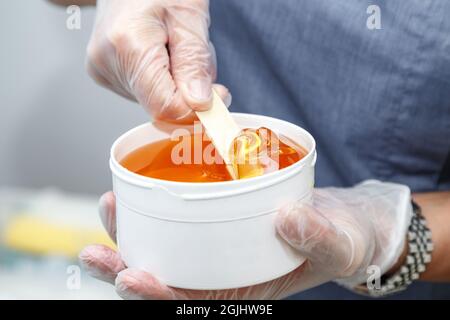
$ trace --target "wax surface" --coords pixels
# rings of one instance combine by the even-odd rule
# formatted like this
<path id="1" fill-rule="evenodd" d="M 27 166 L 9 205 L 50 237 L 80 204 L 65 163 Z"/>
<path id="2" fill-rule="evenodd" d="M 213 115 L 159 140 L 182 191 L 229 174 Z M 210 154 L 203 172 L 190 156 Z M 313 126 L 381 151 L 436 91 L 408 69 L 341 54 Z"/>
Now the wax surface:
<path id="1" fill-rule="evenodd" d="M 180 137 L 176 140 L 167 139 L 154 142 L 143 146 L 131 152 L 121 160 L 121 165 L 133 172 L 145 176 L 165 180 L 183 182 L 216 182 L 232 180 L 225 165 L 211 143 L 205 135 L 197 134 L 193 135 Z M 234 168 L 240 179 L 250 178 L 285 168 L 302 159 L 308 153 L 304 148 L 285 137 L 276 135 L 266 127 L 257 129 L 244 129 L 230 149 L 233 161 Z"/>

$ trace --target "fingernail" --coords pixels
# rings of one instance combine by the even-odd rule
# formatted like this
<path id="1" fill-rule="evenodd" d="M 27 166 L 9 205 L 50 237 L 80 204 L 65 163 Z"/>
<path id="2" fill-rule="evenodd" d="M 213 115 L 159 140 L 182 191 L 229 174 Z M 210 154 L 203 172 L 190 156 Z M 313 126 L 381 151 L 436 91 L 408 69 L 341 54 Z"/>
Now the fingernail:
<path id="1" fill-rule="evenodd" d="M 79 253 L 78 258 L 80 262 L 84 265 L 89 266 L 92 260 L 92 256 L 91 251 L 92 251 L 90 247 L 86 247 Z"/>
<path id="2" fill-rule="evenodd" d="M 95 247 L 91 246 L 85 248 L 79 253 L 78 257 L 81 267 L 92 277 L 96 278 L 100 278 L 104 275 L 103 274 L 97 267 L 96 262 L 95 264 L 96 260 L 94 257 L 96 252 Z"/>
<path id="3" fill-rule="evenodd" d="M 143 298 L 137 293 L 132 288 L 139 284 L 137 279 L 131 276 L 129 276 L 127 270 L 121 272 L 120 272 L 119 272 L 117 276 L 115 281 L 116 289 L 117 294 L 121 297 L 126 300 L 142 300 Z"/>
<path id="4" fill-rule="evenodd" d="M 212 88 L 211 84 L 207 81 L 199 79 L 195 79 L 190 82 L 188 86 L 190 95 L 193 99 L 198 101 L 201 102 L 205 102 L 209 100 L 210 100 L 212 93 Z"/>
<path id="5" fill-rule="evenodd" d="M 232 101 L 232 95 L 230 94 L 228 94 L 224 99 L 223 101 L 224 103 L 227 107 L 228 109 L 231 105 Z"/>

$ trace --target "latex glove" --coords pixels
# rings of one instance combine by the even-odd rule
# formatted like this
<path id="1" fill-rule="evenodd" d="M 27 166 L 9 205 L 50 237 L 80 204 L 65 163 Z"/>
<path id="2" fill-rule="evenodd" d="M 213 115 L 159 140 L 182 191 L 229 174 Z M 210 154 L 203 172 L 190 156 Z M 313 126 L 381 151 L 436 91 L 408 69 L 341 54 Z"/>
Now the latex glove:
<path id="1" fill-rule="evenodd" d="M 154 118 L 174 122 L 192 122 L 195 118 L 192 110 L 207 110 L 212 97 L 212 84 L 216 77 L 216 62 L 214 49 L 209 40 L 208 30 L 209 24 L 209 0 L 98 0 L 96 22 L 87 51 L 87 71 L 100 84 L 127 98 L 138 101 Z M 215 89 L 229 107 L 231 96 L 225 86 L 215 85 Z"/>
<path id="2" fill-rule="evenodd" d="M 284 208 L 277 218 L 277 229 L 282 237 L 307 259 L 304 264 L 292 272 L 278 279 L 254 286 L 244 288 L 214 291 L 187 290 L 168 287 L 151 274 L 135 269 L 127 269 L 119 254 L 104 246 L 90 246 L 84 249 L 80 255 L 80 261 L 90 274 L 103 280 L 115 283 L 118 294 L 124 298 L 157 299 L 276 299 L 285 297 L 332 280 L 350 287 L 366 282 L 366 270 L 369 265 L 378 265 L 383 274 L 393 266 L 401 254 L 404 247 L 407 229 L 412 213 L 409 188 L 401 185 L 369 181 L 351 188 L 345 189 L 334 188 L 314 189 L 312 202 L 308 204 L 297 203 Z M 106 193 L 101 200 L 101 218 L 110 235 L 115 239 L 115 201 L 113 193 Z"/>

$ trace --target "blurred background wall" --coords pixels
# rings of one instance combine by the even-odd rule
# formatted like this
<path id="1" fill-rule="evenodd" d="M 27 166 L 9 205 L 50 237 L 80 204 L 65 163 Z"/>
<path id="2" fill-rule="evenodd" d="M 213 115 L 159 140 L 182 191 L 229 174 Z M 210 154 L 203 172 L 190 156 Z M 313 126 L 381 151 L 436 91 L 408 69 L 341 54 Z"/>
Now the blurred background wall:
<path id="1" fill-rule="evenodd" d="M 111 181 L 108 165 L 109 149 L 113 141 L 122 133 L 136 125 L 148 121 L 148 116 L 138 105 L 128 101 L 98 86 L 89 78 L 84 67 L 85 52 L 96 13 L 93 8 L 82 8 L 81 30 L 67 30 L 66 21 L 69 15 L 64 8 L 54 6 L 44 0 L 1 0 L 0 5 L 0 181 L 0 187 L 7 186 L 33 188 L 54 187 L 73 192 L 97 195 L 111 188 Z"/>

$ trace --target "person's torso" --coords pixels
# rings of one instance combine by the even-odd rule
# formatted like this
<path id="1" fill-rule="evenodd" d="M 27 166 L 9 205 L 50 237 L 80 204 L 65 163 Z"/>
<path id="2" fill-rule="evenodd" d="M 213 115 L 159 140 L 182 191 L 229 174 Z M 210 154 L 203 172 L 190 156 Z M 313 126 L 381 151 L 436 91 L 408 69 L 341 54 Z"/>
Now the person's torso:
<path id="1" fill-rule="evenodd" d="M 350 186 L 363 180 L 372 178 L 406 184 L 414 191 L 429 191 L 450 188 L 450 21 L 447 14 L 450 10 L 450 1 L 418 0 L 403 1 L 319 0 L 213 0 L 211 4 L 211 37 L 218 53 L 219 81 L 229 87 L 233 95 L 232 111 L 255 113 L 272 116 L 296 123 L 311 132 L 317 141 L 318 157 L 316 168 L 316 186 Z M 381 29 L 370 30 L 366 24 L 368 18 L 367 7 L 375 3 L 381 8 Z M 421 291 L 412 289 L 405 293 L 417 297 L 429 297 L 435 287 L 427 285 Z M 340 288 L 328 289 L 329 297 L 343 297 Z M 450 290 L 445 289 L 443 293 L 450 297 Z"/>

